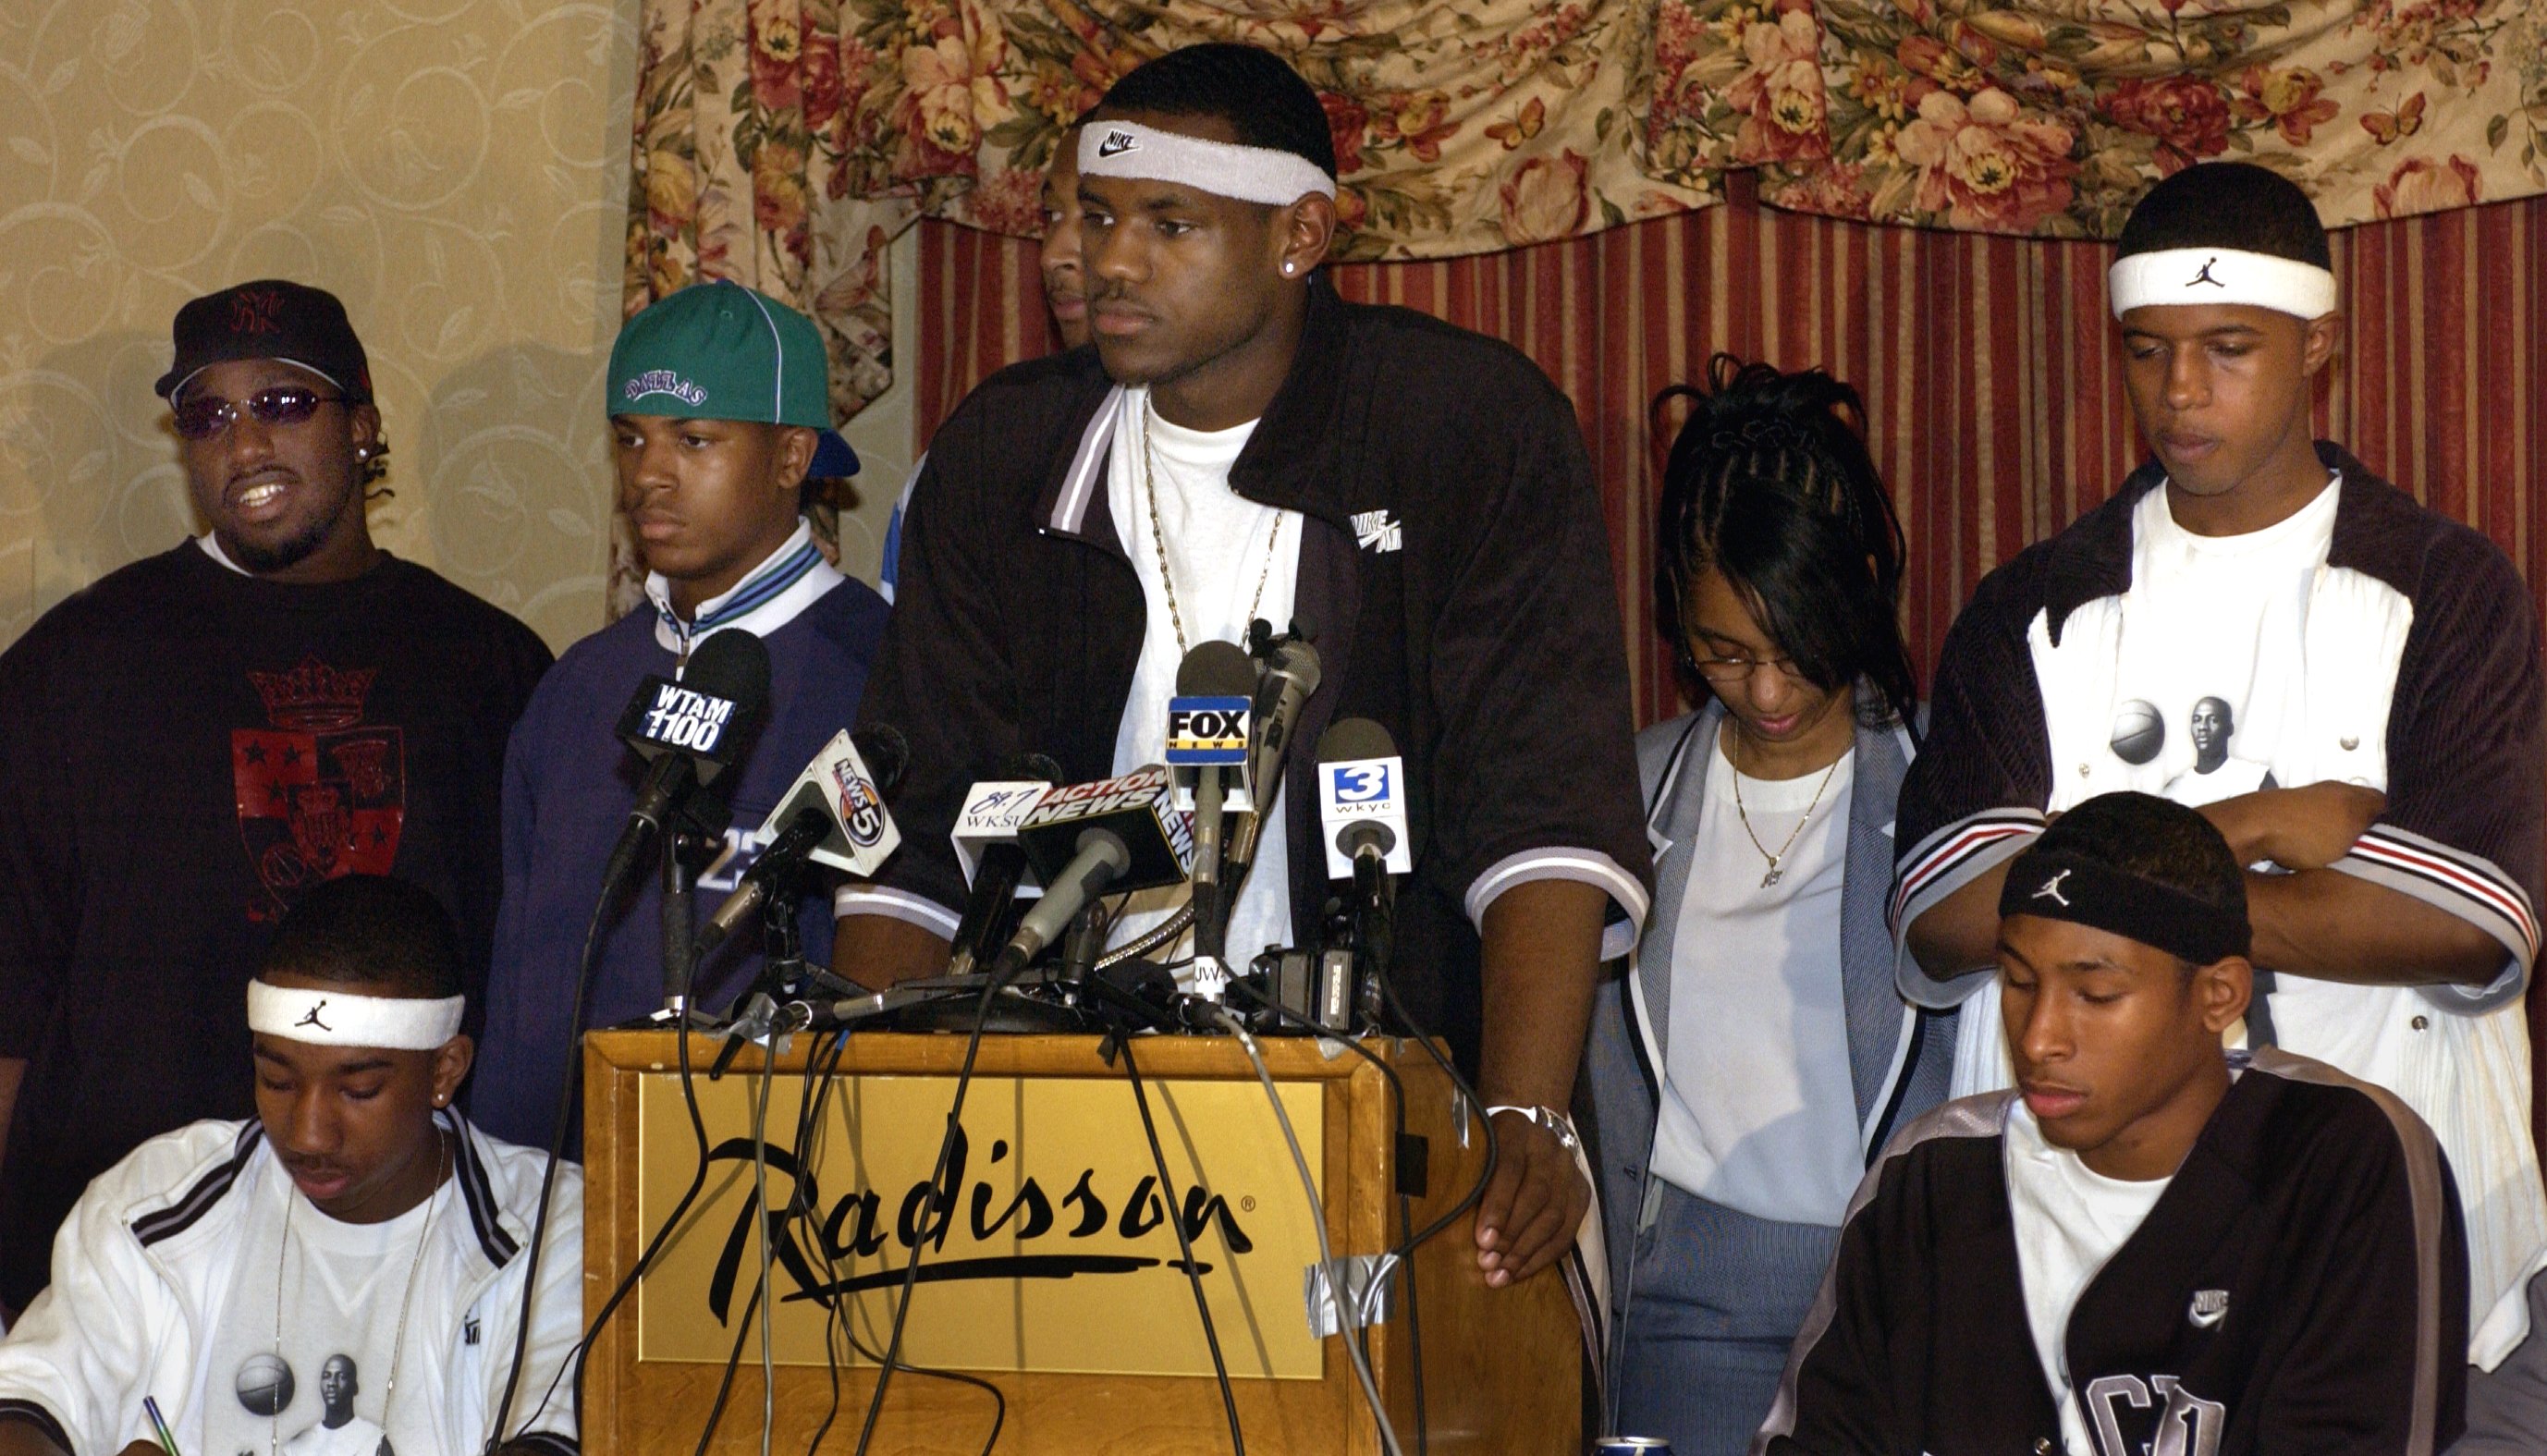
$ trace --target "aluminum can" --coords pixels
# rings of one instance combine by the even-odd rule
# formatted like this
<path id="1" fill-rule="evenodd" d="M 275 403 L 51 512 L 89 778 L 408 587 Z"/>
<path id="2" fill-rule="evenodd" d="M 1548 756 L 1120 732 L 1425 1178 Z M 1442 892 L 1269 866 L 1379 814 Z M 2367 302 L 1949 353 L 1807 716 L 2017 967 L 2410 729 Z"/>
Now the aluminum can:
<path id="1" fill-rule="evenodd" d="M 1659 1438 L 1635 1436 L 1605 1436 L 1598 1439 L 1592 1447 L 1592 1456 L 1671 1456 L 1671 1447 L 1667 1441 Z"/>

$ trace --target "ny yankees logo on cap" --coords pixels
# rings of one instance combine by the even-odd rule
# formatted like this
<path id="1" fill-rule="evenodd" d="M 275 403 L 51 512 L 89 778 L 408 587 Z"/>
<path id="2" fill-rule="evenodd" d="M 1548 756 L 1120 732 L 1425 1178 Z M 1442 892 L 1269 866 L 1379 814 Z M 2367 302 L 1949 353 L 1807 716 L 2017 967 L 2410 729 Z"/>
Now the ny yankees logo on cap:
<path id="1" fill-rule="evenodd" d="M 325 1007 L 326 1001 L 322 999 L 307 1010 L 294 1026 L 313 1026 L 323 1031 L 334 1030 L 319 1017 L 319 1012 Z"/>
<path id="2" fill-rule="evenodd" d="M 1109 158 L 1134 150 L 1138 143 L 1131 134 L 1123 130 L 1116 129 L 1110 131 L 1099 144 L 1098 153 L 1099 158 Z"/>
<path id="3" fill-rule="evenodd" d="M 2192 1298 L 2188 1313 L 2189 1322 L 2197 1328 L 2210 1328 L 2216 1327 L 2223 1321 L 2230 1302 L 2230 1292 L 2223 1289 L 2204 1289 L 2196 1291 Z"/>
<path id="4" fill-rule="evenodd" d="M 2030 896 L 2034 899 L 2048 899 L 2066 908 L 2071 902 L 2061 892 L 2062 883 L 2073 872 L 2065 868 L 2056 873 Z"/>

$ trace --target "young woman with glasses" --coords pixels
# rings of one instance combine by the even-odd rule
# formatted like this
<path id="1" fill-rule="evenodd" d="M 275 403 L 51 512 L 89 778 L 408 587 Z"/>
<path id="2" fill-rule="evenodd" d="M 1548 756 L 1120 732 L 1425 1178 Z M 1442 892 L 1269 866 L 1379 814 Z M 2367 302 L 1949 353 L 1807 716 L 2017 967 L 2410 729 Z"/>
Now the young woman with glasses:
<path id="1" fill-rule="evenodd" d="M 1943 1097 L 1953 1031 L 1899 1000 L 1883 907 L 1891 877 L 1893 800 L 1914 745 L 1914 672 L 1898 624 L 1903 537 L 1865 442 L 1858 392 L 1817 370 L 1790 374 L 1718 354 L 1704 388 L 1674 387 L 1655 400 L 1657 422 L 1679 400 L 1690 406 L 1665 468 L 1655 580 L 1657 619 L 1697 712 L 1646 729 L 1638 748 L 1657 859 L 1657 895 L 1641 947 L 1596 1007 L 1588 1073 L 1612 1276 L 1609 1428 L 1668 1440 L 1681 1456 L 1741 1452 L 1766 1413 L 1863 1170 L 1893 1128 Z"/>

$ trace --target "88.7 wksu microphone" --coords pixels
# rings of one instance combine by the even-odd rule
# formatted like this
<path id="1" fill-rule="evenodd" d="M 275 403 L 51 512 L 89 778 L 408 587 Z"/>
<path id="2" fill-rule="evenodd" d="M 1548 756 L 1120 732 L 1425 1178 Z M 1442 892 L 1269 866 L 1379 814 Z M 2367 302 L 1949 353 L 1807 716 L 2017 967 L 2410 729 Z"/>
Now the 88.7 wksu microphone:
<path id="1" fill-rule="evenodd" d="M 695 790 L 711 785 L 747 754 L 768 710 L 770 661 L 762 640 L 746 630 L 729 628 L 712 634 L 690 654 L 678 681 L 651 674 L 643 680 L 618 725 L 619 735 L 650 763 L 629 817 L 606 865 L 602 883 L 604 899 L 615 899 L 647 850 L 662 832 L 665 821 Z"/>
<path id="2" fill-rule="evenodd" d="M 991 967 L 994 983 L 1010 980 L 1063 934 L 1087 905 L 1103 895 L 1171 886 L 1186 879 L 1192 852 L 1189 825 L 1175 805 L 1173 773 L 1165 765 L 1153 764 L 1113 779 L 1050 790 L 1020 823 L 1017 839 L 1046 886 L 1042 899 L 1029 910 Z"/>
<path id="3" fill-rule="evenodd" d="M 1014 928 L 1019 912 L 1018 891 L 1026 877 L 1029 861 L 1017 841 L 1017 826 L 1063 775 L 1058 763 L 1043 753 L 1026 752 L 1002 765 L 1002 778 L 975 782 L 968 794 L 950 836 L 971 889 L 955 935 L 947 976 L 970 975 L 996 954 Z"/>
<path id="4" fill-rule="evenodd" d="M 887 724 L 834 734 L 808 764 L 759 828 L 766 846 L 698 935 L 697 950 L 702 957 L 726 939 L 812 861 L 860 876 L 873 875 L 900 845 L 900 833 L 885 806 L 907 767 L 909 752 L 905 735 Z"/>

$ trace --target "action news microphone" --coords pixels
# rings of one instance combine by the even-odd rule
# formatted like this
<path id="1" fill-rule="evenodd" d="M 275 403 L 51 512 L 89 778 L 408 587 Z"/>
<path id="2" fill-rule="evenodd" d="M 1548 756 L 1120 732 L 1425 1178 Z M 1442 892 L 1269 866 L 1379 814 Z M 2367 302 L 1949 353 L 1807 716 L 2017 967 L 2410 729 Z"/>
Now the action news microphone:
<path id="1" fill-rule="evenodd" d="M 767 711 L 770 673 L 768 654 L 761 640 L 746 630 L 730 629 L 711 634 L 690 655 L 679 682 L 650 674 L 643 681 L 618 725 L 619 735 L 651 762 L 634 807 L 607 863 L 603 879 L 605 898 L 615 897 L 647 849 L 660 833 L 665 819 L 694 790 L 710 785 L 746 753 Z"/>
<path id="2" fill-rule="evenodd" d="M 1156 763 L 1114 779 L 1054 789 L 1045 795 L 1019 825 L 1018 841 L 1045 883 L 1045 895 L 1025 915 L 991 967 L 995 983 L 1011 979 L 1060 936 L 1090 901 L 1106 893 L 1161 888 L 1186 879 L 1192 851 L 1189 826 L 1175 806 L 1173 772 Z"/>
<path id="3" fill-rule="evenodd" d="M 948 976 L 970 975 L 1007 940 L 1022 910 L 1016 895 L 1029 867 L 1025 851 L 1017 843 L 1017 825 L 1063 775 L 1056 761 L 1040 753 L 1025 753 L 1004 766 L 1001 779 L 977 782 L 969 792 L 951 836 L 972 889 L 956 932 Z"/>
<path id="4" fill-rule="evenodd" d="M 900 834 L 884 805 L 901 780 L 909 756 L 907 739 L 891 726 L 878 725 L 854 733 L 836 732 L 814 757 L 759 828 L 766 844 L 739 884 L 697 935 L 697 950 L 702 957 L 732 935 L 810 861 L 860 875 L 872 875 L 899 846 Z"/>

